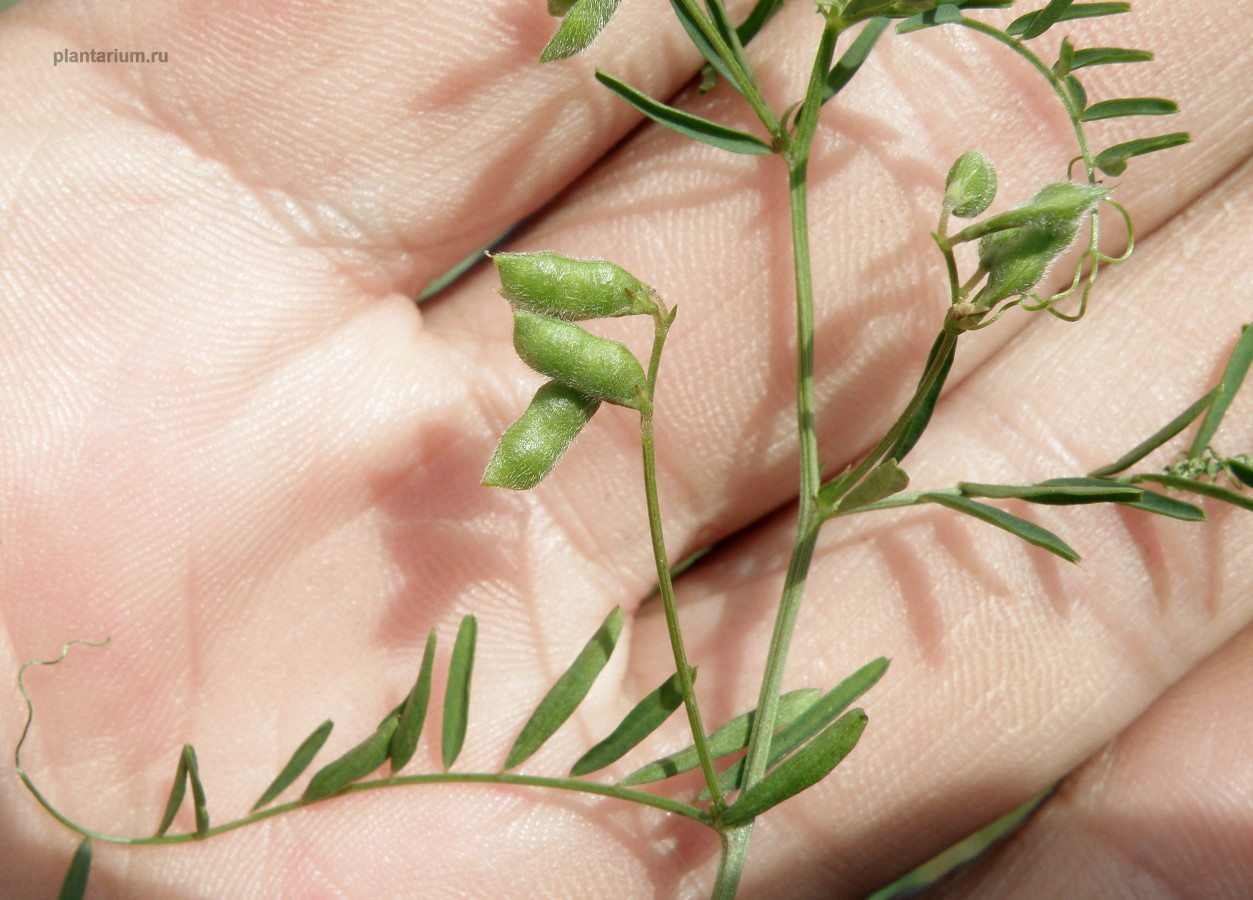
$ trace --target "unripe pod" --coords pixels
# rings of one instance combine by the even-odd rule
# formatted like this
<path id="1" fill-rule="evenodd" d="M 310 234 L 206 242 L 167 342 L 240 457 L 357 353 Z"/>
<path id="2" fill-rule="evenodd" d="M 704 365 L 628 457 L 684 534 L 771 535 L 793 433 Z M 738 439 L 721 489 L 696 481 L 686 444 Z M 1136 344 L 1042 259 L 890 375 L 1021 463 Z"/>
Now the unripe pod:
<path id="1" fill-rule="evenodd" d="M 491 257 L 499 270 L 504 295 L 514 307 L 558 318 L 572 320 L 652 313 L 656 309 L 651 288 L 614 263 L 598 259 L 580 260 L 549 252 L 501 253 Z"/>
<path id="2" fill-rule="evenodd" d="M 989 270 L 988 281 L 975 299 L 975 303 L 988 307 L 1009 296 L 1028 292 L 1041 280 L 1051 264 L 1073 241 L 1084 218 L 1109 192 L 1102 186 L 1062 182 L 1046 186 L 1022 206 L 987 220 L 985 224 L 999 223 L 1002 227 L 984 236 L 980 242 L 980 265 Z M 1011 227 L 1003 227 L 1007 223 L 1016 223 Z"/>
<path id="3" fill-rule="evenodd" d="M 647 403 L 644 392 L 646 377 L 640 364 L 628 348 L 618 342 L 596 336 L 571 323 L 515 309 L 514 347 L 519 356 L 528 366 L 585 396 L 640 410 L 644 409 Z"/>
<path id="4" fill-rule="evenodd" d="M 525 412 L 503 435 L 482 479 L 484 485 L 520 490 L 530 489 L 546 477 L 599 407 L 600 401 L 588 398 L 558 382 L 549 382 L 539 389 Z"/>
<path id="5" fill-rule="evenodd" d="M 946 187 L 943 204 L 955 217 L 969 218 L 982 214 L 994 199 L 997 189 L 997 181 L 995 171 L 991 163 L 983 154 L 972 150 L 957 158 L 950 169 L 946 179 Z"/>

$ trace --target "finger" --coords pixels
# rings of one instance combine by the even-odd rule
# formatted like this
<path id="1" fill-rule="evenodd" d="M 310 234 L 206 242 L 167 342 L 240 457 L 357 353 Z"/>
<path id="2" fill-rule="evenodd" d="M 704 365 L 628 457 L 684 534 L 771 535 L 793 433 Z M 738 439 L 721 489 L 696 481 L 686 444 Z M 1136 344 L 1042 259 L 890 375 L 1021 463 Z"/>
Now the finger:
<path id="1" fill-rule="evenodd" d="M 1017 896 L 1107 896 L 1134 890 L 1138 896 L 1243 897 L 1253 891 L 1253 864 L 1248 851 L 1253 825 L 1247 804 L 1239 802 L 1253 784 L 1253 773 L 1247 749 L 1253 739 L 1253 722 L 1237 713 L 1253 688 L 1253 632 L 1248 628 L 1162 697 L 1128 729 L 1066 781 L 1023 830 L 1005 846 L 981 860 L 926 896 L 971 898 Z"/>
<path id="2" fill-rule="evenodd" d="M 394 3 L 286 3 L 280 13 L 247 2 L 172 11 L 160 3 L 132 3 L 119 15 L 114 5 L 51 3 L 16 10 L 6 21 L 11 47 L 21 46 L 21 91 L 49 91 L 73 81 L 82 93 L 109 99 L 115 112 L 125 108 L 131 152 L 154 154 L 162 165 L 174 165 L 187 153 L 219 166 L 248 188 L 260 211 L 309 245 L 339 256 L 343 265 L 372 270 L 409 294 L 538 207 L 595 160 L 636 122 L 637 116 L 591 80 L 592 59 L 540 68 L 537 58 L 556 26 L 541 2 Z M 642 4 L 626 4 L 595 48 L 596 59 L 611 59 L 646 45 L 651 64 L 640 85 L 665 97 L 690 76 L 696 57 L 671 19 Z M 169 60 L 140 64 L 50 64 L 56 51 L 156 49 Z"/>
<path id="3" fill-rule="evenodd" d="M 791 270 L 781 167 L 774 160 L 732 158 L 655 128 L 634 140 L 514 243 L 513 249 L 552 249 L 578 256 L 609 255 L 658 289 L 680 311 L 667 345 L 659 389 L 657 426 L 668 541 L 676 559 L 736 531 L 790 499 L 795 491 L 793 368 Z M 1068 123 L 1035 75 L 998 48 L 938 30 L 913 40 L 890 40 L 829 112 L 812 180 L 812 241 L 817 291 L 817 412 L 820 452 L 830 471 L 856 458 L 889 424 L 908 397 L 947 303 L 940 259 L 929 238 L 947 165 L 958 153 L 977 145 L 1002 164 L 1006 206 L 1060 175 L 1059 162 L 1073 154 Z M 605 518 L 603 508 L 630 509 L 638 494 L 636 437 L 627 414 L 606 409 L 533 497 L 574 523 L 573 551 L 614 555 L 637 580 L 623 590 L 645 590 L 652 576 L 642 516 Z M 1212 148 L 1193 156 L 1184 186 L 1167 177 L 1169 154 L 1137 160 L 1118 187 L 1147 235 L 1247 152 L 1249 129 L 1224 132 L 1225 115 L 1182 66 L 1158 71 L 1145 67 L 1109 90 L 1177 93 L 1199 111 L 1188 123 Z M 516 417 L 539 382 L 511 357 L 507 307 L 492 293 L 494 274 L 484 270 L 428 314 L 430 331 L 488 368 L 476 395 L 488 429 L 499 433 Z M 753 47 L 780 72 L 803 71 L 814 22 L 797 6 Z M 956 384 L 1031 319 L 1012 312 L 995 328 L 963 341 L 951 383 Z M 719 121 L 750 128 L 748 117 L 724 95 L 684 99 L 685 106 Z M 615 321 L 602 330 L 647 355 L 647 326 Z M 1040 118 L 1038 140 L 1025 143 L 1017 127 L 1025 104 Z M 1158 46 L 1171 21 L 1150 19 L 1135 44 Z M 777 106 L 802 89 L 795 79 L 771 86 Z M 1103 140 L 1121 140 L 1126 132 L 1104 130 Z M 931 93 L 909 94 L 920 77 Z"/>
<path id="4" fill-rule="evenodd" d="M 1247 513 L 1209 504 L 1210 523 L 1198 526 L 1111 509 L 1068 510 L 1010 505 L 1010 510 L 1057 532 L 1085 556 L 1077 569 L 975 521 L 919 510 L 861 523 L 852 518 L 830 524 L 819 547 L 793 645 L 785 687 L 830 686 L 880 654 L 894 660 L 886 678 L 864 701 L 872 722 L 859 747 L 829 781 L 766 816 L 758 825 L 745 890 L 861 897 L 1029 798 L 1070 771 L 1135 719 L 1163 691 L 1253 619 Z M 1195 215 L 1174 221 L 1144 245 L 1142 266 L 1111 272 L 1106 301 L 1076 328 L 1060 326 L 1014 341 L 942 403 L 933 428 L 918 446 L 911 471 L 918 490 L 966 480 L 1012 482 L 1083 472 L 1119 455 L 1206 390 L 1251 308 L 1243 297 L 1207 307 L 1207 319 L 1179 315 L 1180 297 L 1221 297 L 1230 274 L 1253 271 L 1253 258 L 1231 231 L 1231 216 L 1253 193 L 1253 172 L 1246 166 L 1198 205 Z M 701 696 L 714 725 L 751 706 L 792 535 L 793 522 L 782 518 L 699 566 L 682 586 L 691 658 L 702 666 Z M 633 647 L 642 683 L 668 665 L 660 613 L 643 609 Z M 1225 449 L 1249 446 L 1253 395 L 1239 396 L 1219 440 Z M 1149 359 L 1169 377 L 1144 381 Z M 1227 338 L 1216 346 L 1209 334 L 1220 318 Z M 1143 463 L 1149 470 L 1170 459 L 1165 450 Z M 808 866 L 817 845 L 824 864 Z"/>

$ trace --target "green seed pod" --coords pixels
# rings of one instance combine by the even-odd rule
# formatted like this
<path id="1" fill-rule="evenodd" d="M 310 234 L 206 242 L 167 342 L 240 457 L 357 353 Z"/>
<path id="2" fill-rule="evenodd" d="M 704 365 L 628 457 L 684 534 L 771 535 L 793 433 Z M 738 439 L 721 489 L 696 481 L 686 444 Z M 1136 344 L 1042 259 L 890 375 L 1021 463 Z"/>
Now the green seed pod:
<path id="1" fill-rule="evenodd" d="M 615 264 L 604 260 L 581 260 L 547 252 L 495 254 L 492 258 L 499 271 L 504 295 L 514 307 L 558 318 L 572 320 L 652 313 L 656 308 L 652 289 Z"/>
<path id="2" fill-rule="evenodd" d="M 640 410 L 646 406 L 644 391 L 646 379 L 641 365 L 628 348 L 621 343 L 597 336 L 574 324 L 521 310 L 515 310 L 514 346 L 520 358 L 533 369 L 573 389 L 584 396 Z"/>
<path id="3" fill-rule="evenodd" d="M 983 154 L 972 150 L 957 158 L 950 169 L 946 179 L 946 188 L 942 205 L 955 216 L 961 218 L 970 218 L 982 214 L 994 199 L 997 189 L 997 181 L 995 171 L 991 163 Z"/>
<path id="4" fill-rule="evenodd" d="M 1028 292 L 1043 278 L 1049 267 L 1073 241 L 1084 218 L 1109 192 L 1104 186 L 1063 182 L 1046 186 L 1023 205 L 1007 213 L 990 218 L 987 223 L 1022 223 L 991 232 L 980 240 L 980 265 L 989 271 L 988 281 L 973 301 L 987 308 L 1009 296 Z"/>
<path id="5" fill-rule="evenodd" d="M 567 386 L 550 381 L 539 389 L 525 412 L 503 435 L 482 479 L 484 485 L 519 490 L 531 489 L 545 478 L 599 407 L 600 401 L 585 397 Z"/>

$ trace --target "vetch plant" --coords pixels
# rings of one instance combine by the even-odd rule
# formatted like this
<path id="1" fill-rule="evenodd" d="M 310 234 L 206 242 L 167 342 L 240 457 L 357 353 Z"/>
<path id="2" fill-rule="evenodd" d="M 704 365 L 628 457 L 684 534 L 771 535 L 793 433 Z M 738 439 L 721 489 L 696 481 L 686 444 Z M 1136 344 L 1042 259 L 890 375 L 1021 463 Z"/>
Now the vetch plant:
<path id="1" fill-rule="evenodd" d="M 672 672 L 559 774 L 518 772 L 576 713 L 611 660 L 624 626 L 624 611 L 615 607 L 531 712 L 519 714 L 517 736 L 495 772 L 456 769 L 467 738 L 479 622 L 473 615 L 462 618 L 447 671 L 439 743 L 443 772 L 411 772 L 432 702 L 438 635 L 430 631 L 411 691 L 370 732 L 337 758 L 314 765 L 334 726 L 328 719 L 301 742 L 246 816 L 214 824 L 195 749 L 184 746 L 156 833 L 136 838 L 105 834 L 79 824 L 45 798 L 23 767 L 22 752 L 34 713 L 23 683 L 29 716 L 14 756 L 18 775 L 53 816 L 82 836 L 60 896 L 84 896 L 95 842 L 165 845 L 203 840 L 338 796 L 403 786 L 480 783 L 582 793 L 646 806 L 699 823 L 718 836 L 720 855 L 712 897 L 736 896 L 757 820 L 835 773 L 870 727 L 891 731 L 893 723 L 875 721 L 873 686 L 891 675 L 887 658 L 856 662 L 838 683 L 784 691 L 786 668 L 819 535 L 831 520 L 894 508 L 928 504 L 1002 530 L 1071 564 L 1081 552 L 1052 530 L 1002 507 L 1000 501 L 1059 506 L 1115 504 L 1141 514 L 1200 522 L 1205 513 L 1179 493 L 1190 493 L 1252 511 L 1253 462 L 1221 445 L 1220 425 L 1253 360 L 1253 329 L 1244 328 L 1215 387 L 1117 461 L 1093 471 L 1028 483 L 957 482 L 953 486 L 911 491 L 905 461 L 929 427 L 961 343 L 1013 310 L 1074 322 L 1082 318 L 1104 267 L 1131 257 L 1131 218 L 1114 195 L 1130 160 L 1188 142 L 1185 132 L 1160 133 L 1101 148 L 1087 132 L 1092 121 L 1175 113 L 1175 103 L 1151 96 L 1090 101 L 1077 73 L 1091 67 L 1148 61 L 1148 50 L 1077 46 L 1067 36 L 1051 63 L 1036 53 L 1032 42 L 1067 22 L 1126 13 L 1130 4 L 1050 1 L 999 28 L 978 17 L 978 10 L 1014 7 L 1012 0 L 828 0 L 815 7 L 823 25 L 803 95 L 779 109 L 767 102 L 750 44 L 783 3 L 761 0 L 736 24 L 721 0 L 671 0 L 677 19 L 705 61 L 701 90 L 732 90 L 757 119 L 760 135 L 678 109 L 601 70 L 595 78 L 639 113 L 681 135 L 732 154 L 780 158 L 779 190 L 788 196 L 795 291 L 795 434 L 799 459 L 795 535 L 753 707 L 723 722 L 704 712 L 695 686 L 702 662 L 689 651 L 665 537 L 654 422 L 668 413 L 657 393 L 668 334 L 689 324 L 665 298 L 665 285 L 651 286 L 614 262 L 543 252 L 497 252 L 491 258 L 513 318 L 513 346 L 521 363 L 547 378 L 485 463 L 484 486 L 517 491 L 543 490 L 564 456 L 601 413 L 636 418 L 652 555 L 673 663 Z M 890 31 L 899 36 L 941 27 L 959 28 L 1006 47 L 1050 87 L 1074 132 L 1075 156 L 1057 163 L 1067 178 L 1045 184 L 1018 206 L 989 213 L 999 198 L 995 164 L 976 149 L 959 156 L 935 191 L 935 241 L 949 299 L 911 395 L 863 456 L 839 472 L 827 471 L 819 441 L 815 387 L 815 296 L 810 228 L 810 166 L 820 119 Z M 553 64 L 585 51 L 609 23 L 618 0 L 549 3 L 561 22 L 540 59 Z M 641 359 L 624 343 L 595 333 L 596 320 L 638 316 L 652 324 L 652 350 Z M 654 759 L 636 751 L 682 708 L 689 740 Z M 1135 465 L 1200 419 L 1191 445 L 1164 471 L 1133 471 Z M 1101 250 L 1102 216 L 1111 210 L 1126 233 L 1126 252 L 1113 258 Z M 169 833 L 190 793 L 194 830 Z M 598 780 L 599 772 L 628 759 L 634 770 L 614 782 Z M 665 783 L 690 771 L 700 774 L 700 786 L 684 792 Z M 275 802 L 312 770 L 298 798 Z M 1069 272 L 1060 291 L 1049 290 L 1051 271 Z"/>

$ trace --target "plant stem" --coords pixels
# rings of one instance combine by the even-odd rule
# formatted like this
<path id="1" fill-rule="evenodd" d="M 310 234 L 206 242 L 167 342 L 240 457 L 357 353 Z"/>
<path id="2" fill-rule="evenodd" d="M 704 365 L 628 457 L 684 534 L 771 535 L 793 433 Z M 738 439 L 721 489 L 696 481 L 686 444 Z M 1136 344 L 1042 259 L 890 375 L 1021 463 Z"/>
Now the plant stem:
<path id="1" fill-rule="evenodd" d="M 814 329 L 812 276 L 809 243 L 807 182 L 809 155 L 822 103 L 823 91 L 840 31 L 840 22 L 828 20 L 824 28 L 805 99 L 797 119 L 796 137 L 787 154 L 794 265 L 797 341 L 796 411 L 800 456 L 800 480 L 797 534 L 778 609 L 752 728 L 742 788 L 747 788 L 760 781 L 765 772 L 771 739 L 777 718 L 778 702 L 787 655 L 821 521 L 817 498 L 821 478 L 814 410 Z"/>
<path id="2" fill-rule="evenodd" d="M 419 775 L 398 776 L 354 783 L 329 796 L 310 801 L 299 799 L 264 809 L 208 829 L 203 834 L 183 833 L 158 837 L 132 838 L 97 832 L 77 824 L 60 814 L 36 793 L 44 807 L 69 828 L 86 837 L 108 843 L 131 845 L 160 845 L 186 843 L 204 839 L 254 824 L 269 818 L 349 794 L 406 785 L 483 783 L 488 784 L 529 786 L 594 794 L 646 805 L 709 825 L 709 814 L 695 806 L 669 798 L 629 788 L 577 779 L 498 773 L 439 772 Z M 33 786 L 24 778 L 28 787 L 34 792 Z"/>
<path id="3" fill-rule="evenodd" d="M 652 547 L 667 628 L 686 714 L 703 775 L 712 798 L 711 808 L 715 815 L 725 808 L 696 695 L 681 630 L 664 536 L 657 488 L 655 444 L 653 429 L 653 402 L 662 348 L 676 311 L 666 312 L 663 306 L 655 314 L 655 334 L 646 383 L 647 404 L 641 415 L 640 422 L 645 490 Z"/>
<path id="4" fill-rule="evenodd" d="M 742 873 L 752 832 L 753 823 L 743 825 L 719 831 L 721 843 L 719 866 L 711 900 L 734 900 Z"/>

